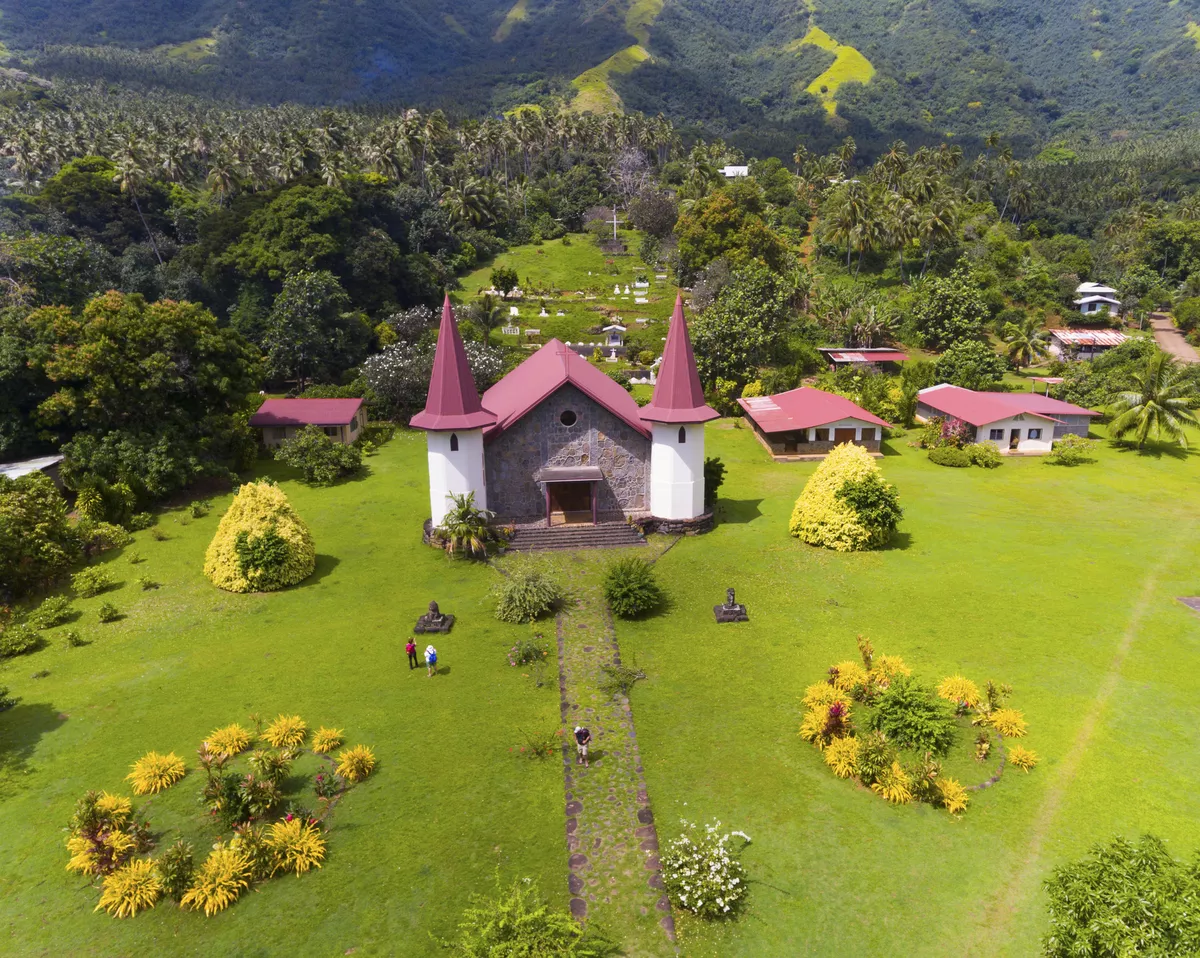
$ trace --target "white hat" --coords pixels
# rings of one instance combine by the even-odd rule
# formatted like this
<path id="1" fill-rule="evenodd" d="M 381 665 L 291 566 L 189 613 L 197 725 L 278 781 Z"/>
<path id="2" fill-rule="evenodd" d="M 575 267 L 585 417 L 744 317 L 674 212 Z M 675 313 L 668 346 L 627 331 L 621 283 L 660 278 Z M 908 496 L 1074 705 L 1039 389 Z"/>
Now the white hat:
<path id="1" fill-rule="evenodd" d="M 576 732 L 580 731 L 582 730 L 582 726 L 576 726 L 574 730 Z"/>

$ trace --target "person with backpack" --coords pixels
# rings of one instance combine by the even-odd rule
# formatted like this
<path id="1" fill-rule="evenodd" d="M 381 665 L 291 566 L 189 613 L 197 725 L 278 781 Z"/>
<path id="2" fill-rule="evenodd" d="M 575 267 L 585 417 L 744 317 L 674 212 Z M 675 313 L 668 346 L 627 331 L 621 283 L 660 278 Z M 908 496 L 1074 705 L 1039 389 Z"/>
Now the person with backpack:
<path id="1" fill-rule="evenodd" d="M 577 764 L 582 763 L 585 767 L 589 767 L 588 749 L 591 741 L 591 733 L 587 728 L 580 726 L 575 726 L 574 733 L 577 745 Z"/>
<path id="2" fill-rule="evenodd" d="M 437 655 L 437 651 L 431 643 L 426 649 L 424 654 L 428 672 L 428 676 L 431 677 L 436 673 L 438 659 Z"/>
<path id="3" fill-rule="evenodd" d="M 405 647 L 410 671 L 420 666 L 417 653 L 417 648 L 414 638 L 409 637 Z"/>

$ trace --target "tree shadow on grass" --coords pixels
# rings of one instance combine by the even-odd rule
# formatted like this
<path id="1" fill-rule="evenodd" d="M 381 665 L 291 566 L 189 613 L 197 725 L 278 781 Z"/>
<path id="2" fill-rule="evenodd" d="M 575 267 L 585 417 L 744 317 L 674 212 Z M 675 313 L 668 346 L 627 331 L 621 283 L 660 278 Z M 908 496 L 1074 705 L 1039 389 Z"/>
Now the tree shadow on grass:
<path id="1" fill-rule="evenodd" d="M 7 798 L 24 787 L 19 780 L 31 771 L 28 762 L 42 736 L 59 728 L 67 719 L 66 715 L 58 712 L 48 703 L 19 703 L 0 718 L 0 800 Z"/>
<path id="2" fill-rule="evenodd" d="M 744 524 L 762 516 L 760 507 L 763 498 L 739 500 L 722 498 L 717 501 L 717 515 L 718 523 Z"/>
<path id="3" fill-rule="evenodd" d="M 893 533 L 888 543 L 885 547 L 885 551 L 906 551 L 911 548 L 913 540 L 912 534 L 907 532 L 898 531 Z"/>
<path id="4" fill-rule="evenodd" d="M 1198 454 L 1195 450 L 1185 448 L 1177 443 L 1152 440 L 1148 440 L 1140 450 L 1133 442 L 1113 441 L 1109 444 L 1117 451 L 1123 453 L 1144 456 L 1156 459 L 1167 457 L 1182 461 Z"/>
<path id="5" fill-rule="evenodd" d="M 314 571 L 301 585 L 312 585 L 319 582 L 332 573 L 340 563 L 340 559 L 330 555 L 318 554 L 316 557 Z"/>

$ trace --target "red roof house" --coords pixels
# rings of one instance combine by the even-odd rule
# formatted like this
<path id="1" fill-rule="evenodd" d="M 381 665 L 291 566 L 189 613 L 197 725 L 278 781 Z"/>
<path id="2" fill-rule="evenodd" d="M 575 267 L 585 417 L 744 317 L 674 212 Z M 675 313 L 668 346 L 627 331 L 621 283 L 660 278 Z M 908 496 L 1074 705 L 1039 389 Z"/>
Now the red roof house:
<path id="1" fill-rule="evenodd" d="M 880 364 L 905 362 L 908 358 L 907 354 L 891 348 L 873 347 L 871 348 L 820 348 L 819 351 L 834 365 L 858 364 L 867 363 Z"/>
<path id="2" fill-rule="evenodd" d="M 249 421 L 249 425 L 262 430 L 262 442 L 268 446 L 278 445 L 283 439 L 292 438 L 307 425 L 314 425 L 322 428 L 327 435 L 346 444 L 357 439 L 360 431 L 366 424 L 366 414 L 362 398 L 306 399 L 300 398 L 266 399 Z"/>
<path id="3" fill-rule="evenodd" d="M 1051 450 L 1053 440 L 1069 433 L 1086 436 L 1091 422 L 1099 413 L 1038 393 L 979 392 L 947 384 L 940 384 L 920 390 L 916 416 L 925 420 L 935 417 L 960 420 L 972 428 L 975 442 L 995 442 L 1003 453 L 1030 454 L 1045 454 Z"/>
<path id="4" fill-rule="evenodd" d="M 823 457 L 837 445 L 848 442 L 863 446 L 873 453 L 879 454 L 883 428 L 890 426 L 887 422 L 843 396 L 808 387 L 802 387 L 775 395 L 737 399 L 759 440 L 775 458 L 785 460 Z"/>

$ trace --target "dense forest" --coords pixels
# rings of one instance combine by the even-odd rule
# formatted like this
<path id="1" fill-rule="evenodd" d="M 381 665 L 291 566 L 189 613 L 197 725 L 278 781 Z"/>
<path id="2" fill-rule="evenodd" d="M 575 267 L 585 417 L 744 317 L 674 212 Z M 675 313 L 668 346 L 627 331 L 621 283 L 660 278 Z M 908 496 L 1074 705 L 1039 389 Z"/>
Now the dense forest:
<path id="1" fill-rule="evenodd" d="M 142 0 L 28 0 L 4 6 L 0 37 L 13 55 L 6 65 L 53 77 L 114 81 L 244 101 L 324 104 L 396 101 L 473 117 L 523 104 L 594 103 L 585 96 L 589 81 L 611 89 L 604 99 L 647 114 L 668 114 L 689 137 L 721 136 L 750 153 L 786 157 L 798 136 L 825 151 L 849 134 L 872 155 L 900 136 L 916 146 L 950 140 L 974 153 L 989 132 L 1000 131 L 1020 154 L 1056 136 L 1082 142 L 1183 128 L 1195 119 L 1200 90 L 1200 53 L 1192 26 L 1200 17 L 1197 0 L 1068 3 L 980 0 L 826 0 L 806 5 L 787 0 L 732 4 L 714 0 L 621 0 L 558 4 L 543 0 L 451 0 L 241 2 L 209 0 L 149 6 Z M 628 71 L 608 60 L 636 43 L 643 52 Z"/>

